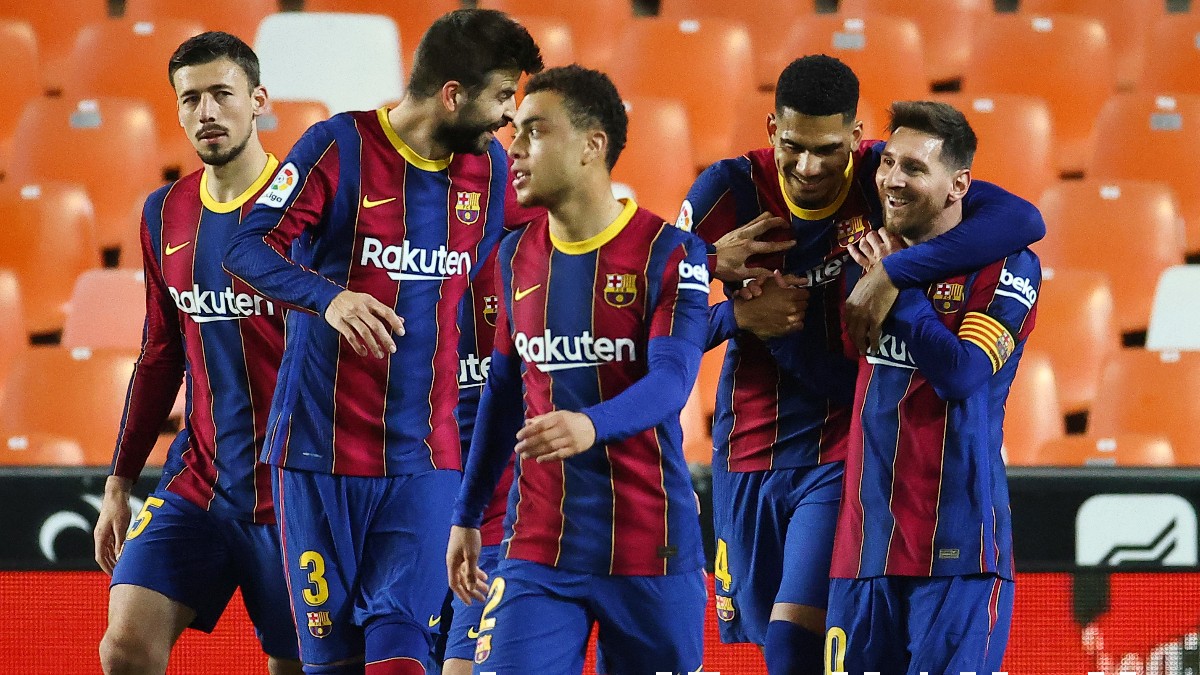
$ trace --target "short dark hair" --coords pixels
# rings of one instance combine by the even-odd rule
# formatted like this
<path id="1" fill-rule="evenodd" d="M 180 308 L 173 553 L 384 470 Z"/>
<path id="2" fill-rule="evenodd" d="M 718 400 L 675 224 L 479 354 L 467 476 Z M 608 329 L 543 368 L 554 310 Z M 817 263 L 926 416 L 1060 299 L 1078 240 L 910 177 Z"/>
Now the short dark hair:
<path id="1" fill-rule="evenodd" d="M 940 162 L 956 170 L 970 169 L 977 146 L 977 137 L 963 113 L 947 103 L 931 101 L 897 101 L 891 105 L 889 111 L 890 117 L 889 132 L 893 133 L 901 127 L 908 128 L 942 139 L 943 145 L 940 154 Z"/>
<path id="2" fill-rule="evenodd" d="M 860 87 L 858 78 L 850 67 L 836 58 L 822 54 L 805 56 L 792 61 L 778 77 L 775 96 L 775 106 L 777 113 L 786 107 L 807 116 L 827 116 L 840 113 L 846 123 L 852 123 L 856 118 Z"/>
<path id="3" fill-rule="evenodd" d="M 210 31 L 195 36 L 185 41 L 178 47 L 169 60 L 168 71 L 169 81 L 174 88 L 174 74 L 183 67 L 206 64 L 222 58 L 227 58 L 234 62 L 245 73 L 251 90 L 259 86 L 261 75 L 259 60 L 252 48 L 239 38 L 226 32 Z"/>
<path id="4" fill-rule="evenodd" d="M 418 45 L 407 89 L 415 98 L 433 97 L 447 81 L 459 81 L 472 97 L 484 87 L 488 74 L 496 70 L 514 68 L 530 74 L 542 71 L 543 65 L 540 50 L 526 29 L 502 12 L 483 9 L 463 9 L 450 12 L 438 18 L 425 33 Z"/>
<path id="5" fill-rule="evenodd" d="M 607 168 L 611 171 L 626 144 L 627 138 L 628 116 L 622 99 L 611 79 L 604 73 L 574 64 L 564 67 L 552 68 L 533 76 L 525 86 L 525 96 L 544 91 L 556 93 L 562 97 L 569 118 L 574 128 L 582 130 L 599 127 L 607 134 L 608 142 L 605 160 Z"/>

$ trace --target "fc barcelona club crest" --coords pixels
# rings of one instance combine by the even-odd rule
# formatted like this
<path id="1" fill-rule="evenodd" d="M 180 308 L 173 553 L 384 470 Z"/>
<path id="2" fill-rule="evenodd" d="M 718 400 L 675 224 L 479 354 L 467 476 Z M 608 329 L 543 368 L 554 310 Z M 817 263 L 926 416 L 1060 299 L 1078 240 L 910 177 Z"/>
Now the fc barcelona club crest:
<path id="1" fill-rule="evenodd" d="M 604 293 L 604 297 L 607 303 L 614 307 L 620 308 L 628 306 L 637 298 L 637 276 L 633 274 L 619 274 L 613 273 L 606 275 L 606 283 Z"/>
<path id="2" fill-rule="evenodd" d="M 941 313 L 948 314 L 958 311 L 962 305 L 965 295 L 965 289 L 963 284 L 943 282 L 935 285 L 931 296 L 931 300 L 935 309 Z"/>
<path id="3" fill-rule="evenodd" d="M 732 597 L 716 595 L 716 609 L 718 617 L 721 621 L 729 622 L 733 620 L 735 616 L 735 610 Z"/>
<path id="4" fill-rule="evenodd" d="M 482 664 L 490 656 L 491 648 L 491 641 L 492 635 L 486 634 L 480 636 L 477 640 L 474 661 L 477 664 Z"/>
<path id="5" fill-rule="evenodd" d="M 481 193 L 475 192 L 458 191 L 455 203 L 455 209 L 458 219 L 465 224 L 469 225 L 474 224 L 478 221 L 480 213 L 480 203 Z"/>
<path id="6" fill-rule="evenodd" d="M 308 629 L 313 636 L 317 638 L 323 638 L 329 635 L 332 629 L 332 623 L 328 611 L 310 611 L 306 613 L 307 615 Z"/>
<path id="7" fill-rule="evenodd" d="M 490 326 L 495 327 L 498 310 L 498 297 L 494 295 L 484 296 L 484 305 L 482 313 L 484 319 Z"/>
<path id="8" fill-rule="evenodd" d="M 837 223 L 837 234 L 839 246 L 845 248 L 858 241 L 865 236 L 867 229 L 866 224 L 862 216 L 856 216 Z"/>

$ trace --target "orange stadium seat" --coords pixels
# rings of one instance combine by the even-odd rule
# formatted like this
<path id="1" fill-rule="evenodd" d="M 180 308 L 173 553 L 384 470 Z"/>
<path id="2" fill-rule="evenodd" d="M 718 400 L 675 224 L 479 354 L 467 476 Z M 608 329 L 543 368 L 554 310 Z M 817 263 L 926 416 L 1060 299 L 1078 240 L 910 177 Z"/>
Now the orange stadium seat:
<path id="1" fill-rule="evenodd" d="M 698 382 L 680 414 L 680 420 L 683 433 L 683 448 L 686 461 L 692 463 L 711 464 L 712 456 L 712 446 L 711 430 L 712 418 L 702 410 L 701 398 L 703 394 Z"/>
<path id="2" fill-rule="evenodd" d="M 0 269 L 0 400 L 3 395 L 3 383 L 16 359 L 20 357 L 29 347 L 28 333 L 25 326 L 23 304 L 20 289 L 20 284 L 16 273 L 9 269 Z"/>
<path id="3" fill-rule="evenodd" d="M 209 30 L 218 30 L 234 34 L 248 44 L 252 44 L 260 21 L 268 15 L 280 10 L 276 0 L 205 0 L 199 3 L 188 0 L 126 0 L 124 18 L 136 21 L 160 22 L 164 20 L 181 20 L 197 22 Z"/>
<path id="4" fill-rule="evenodd" d="M 1122 346 L 1114 319 L 1114 303 L 1109 277 L 1101 272 L 1071 269 L 1058 269 L 1044 276 L 1039 294 L 1036 325 L 1029 339 L 1029 347 L 1048 355 L 1054 368 L 1059 398 L 1064 411 L 1069 414 L 1085 411 L 1094 399 L 1102 367 L 1113 352 Z"/>
<path id="5" fill-rule="evenodd" d="M 1190 253 L 1200 253 L 1200 165 L 1192 146 L 1200 127 L 1200 95 L 1157 96 L 1137 94 L 1124 94 L 1115 97 L 1107 103 L 1101 112 L 1096 127 L 1096 153 L 1088 174 L 1100 178 L 1113 178 L 1163 181 L 1170 185 L 1181 208 L 1186 228 L 1186 250 Z"/>
<path id="6" fill-rule="evenodd" d="M 37 41 L 32 28 L 27 22 L 0 18 L 0 63 L 4 64 L 6 75 L 4 86 L 0 88 L 0 174 L 4 170 L 9 148 L 18 122 L 25 105 L 42 94 L 42 86 L 40 80 Z"/>
<path id="7" fill-rule="evenodd" d="M 136 352 L 43 347 L 29 350 L 16 364 L 8 379 L 3 404 L 0 408 L 0 427 L 15 435 L 45 433 L 76 439 L 83 447 L 87 463 L 106 463 L 111 457 L 132 369 L 137 356 Z"/>
<path id="8" fill-rule="evenodd" d="M 1082 466 L 1105 466 L 1170 467 L 1175 465 L 1175 457 L 1170 441 L 1162 436 L 1129 433 L 1106 437 L 1083 435 L 1070 436 L 1050 441 L 1042 446 L 1035 459 L 1036 465 L 1073 467 Z"/>
<path id="9" fill-rule="evenodd" d="M 1165 14 L 1166 3 L 1162 0 L 1021 0 L 1019 8 L 1022 14 L 1031 15 L 1066 14 L 1097 19 L 1102 22 L 1108 35 L 1114 58 L 1118 88 L 1131 89 L 1137 82 L 1141 71 L 1147 43 L 1147 34 L 1154 21 Z M 1164 43 L 1150 41 L 1159 50 Z"/>
<path id="10" fill-rule="evenodd" d="M 980 18 L 991 11 L 991 3 L 986 0 L 922 0 L 916 3 L 909 0 L 845 0 L 838 9 L 843 16 L 859 16 L 882 15 L 910 19 L 916 23 L 923 37 L 926 73 L 933 83 L 961 80 L 968 60 L 975 27 Z"/>
<path id="11" fill-rule="evenodd" d="M 1017 93 L 1038 96 L 1046 100 L 1053 115 L 1057 149 L 1057 169 L 1073 174 L 1082 173 L 1091 154 L 1093 125 L 1097 112 L 1116 88 L 1112 54 L 1103 25 L 1097 20 L 1065 15 L 1031 17 L 1024 15 L 995 15 L 982 20 L 972 49 L 972 56 L 963 80 L 963 92 L 971 94 Z"/>
<path id="12" fill-rule="evenodd" d="M 571 26 L 577 58 L 582 65 L 603 70 L 607 69 L 615 55 L 625 53 L 617 51 L 616 37 L 634 20 L 632 4 L 629 0 L 478 0 L 478 6 L 503 11 L 509 14 L 523 17 L 548 16 L 567 21 Z"/>
<path id="13" fill-rule="evenodd" d="M 407 0 L 400 2 L 393 0 L 304 0 L 303 4 L 305 11 L 318 12 L 334 12 L 376 14 L 390 17 L 399 28 L 404 58 L 411 59 L 424 33 L 436 19 L 446 13 L 462 7 L 462 3 L 457 0 Z"/>
<path id="14" fill-rule="evenodd" d="M 10 434 L 0 430 L 0 466 L 83 466 L 86 462 L 84 450 L 76 440 L 44 433 Z"/>
<path id="15" fill-rule="evenodd" d="M 1088 434 L 1104 437 L 1126 432 L 1160 435 L 1166 436 L 1172 444 L 1178 463 L 1188 465 L 1200 463 L 1200 436 L 1195 432 L 1200 423 L 1200 398 L 1195 395 L 1200 389 L 1200 352 L 1155 352 L 1146 350 L 1126 349 L 1115 353 L 1104 369 L 1097 397 L 1089 417 Z"/>
<path id="16" fill-rule="evenodd" d="M 107 19 L 107 2 L 84 0 L 0 0 L 0 16 L 26 21 L 32 26 L 36 34 L 42 66 L 42 74 L 47 84 L 55 88 L 62 86 L 65 73 L 63 66 L 74 46 L 76 35 L 83 26 Z"/>
<path id="17" fill-rule="evenodd" d="M 782 51 L 785 44 L 778 39 L 801 17 L 814 15 L 814 8 L 811 2 L 802 10 L 802 3 L 786 0 L 758 0 L 754 2 L 730 2 L 726 0 L 662 0 L 658 16 L 674 20 L 691 19 L 723 19 L 744 24 L 750 33 L 754 51 L 756 83 L 760 88 L 773 89 L 780 71 L 778 64 L 792 60 Z"/>
<path id="18" fill-rule="evenodd" d="M 560 18 L 544 16 L 514 16 L 527 30 L 538 45 L 540 49 L 544 64 L 548 68 L 569 65 L 577 61 L 572 29 L 568 22 Z"/>
<path id="19" fill-rule="evenodd" d="M 1183 231 L 1175 201 L 1164 184 L 1136 181 L 1104 181 L 1091 179 L 1083 181 L 1062 182 L 1046 191 L 1039 204 L 1048 229 L 1046 238 L 1034 246 L 1045 268 L 1093 270 L 1104 273 L 1112 280 L 1116 325 L 1121 332 L 1144 331 L 1148 324 L 1152 300 L 1151 291 L 1164 269 L 1183 262 Z"/>
<path id="20" fill-rule="evenodd" d="M 95 208 L 96 236 L 101 247 L 115 247 L 120 244 L 122 231 L 131 206 L 144 200 L 148 188 L 161 180 L 158 168 L 156 137 L 151 109 L 143 102 L 121 99 L 41 98 L 29 104 L 23 114 L 14 138 L 7 182 L 18 184 L 56 180 L 78 182 L 86 188 Z"/>
<path id="21" fill-rule="evenodd" d="M 139 349 L 146 315 L 145 304 L 146 293 L 143 273 L 139 271 L 115 269 L 93 269 L 85 272 L 77 278 L 70 300 L 61 343 L 64 348 L 121 349 L 131 351 Z"/>
<path id="22" fill-rule="evenodd" d="M 180 169 L 184 174 L 199 167 L 201 162 L 179 126 L 176 96 L 166 74 L 170 56 L 183 41 L 206 30 L 203 25 L 195 21 L 168 19 L 153 22 L 124 19 L 106 21 L 86 26 L 80 32 L 70 58 L 68 79 L 65 83 L 65 93 L 76 98 L 105 97 L 122 97 L 142 100 L 149 104 L 157 132 L 160 166 Z"/>
<path id="23" fill-rule="evenodd" d="M 774 71 L 777 76 L 796 56 L 824 53 L 839 58 L 854 70 L 860 82 L 860 95 L 867 100 L 885 102 L 928 98 L 930 89 L 925 67 L 925 60 L 920 31 L 912 20 L 880 16 L 858 17 L 839 15 L 819 15 L 799 20 L 780 38 L 782 45 L 782 59 L 775 64 Z"/>
<path id="24" fill-rule="evenodd" d="M 48 183 L 22 185 L 6 183 L 0 186 L 0 229 L 4 242 L 0 249 L 0 268 L 12 269 L 20 283 L 27 330 L 35 334 L 56 332 L 63 327 L 66 307 L 76 277 L 85 270 L 99 265 L 100 257 L 95 242 L 95 227 L 91 204 L 84 190 L 77 185 Z"/>
<path id="25" fill-rule="evenodd" d="M 1196 75 L 1200 72 L 1200 13 L 1186 14 L 1172 14 L 1161 17 L 1150 29 L 1148 43 L 1154 45 L 1154 49 L 1147 50 L 1139 90 L 1149 94 L 1178 93 L 1200 94 L 1200 84 Z"/>
<path id="26" fill-rule="evenodd" d="M 732 144 L 740 107 L 755 89 L 750 35 L 743 25 L 719 19 L 699 20 L 640 19 L 630 24 L 617 41 L 617 52 L 623 56 L 610 65 L 610 74 L 624 96 L 649 96 L 681 99 L 687 108 L 693 136 L 694 161 L 700 169 L 737 151 Z"/>
<path id="27" fill-rule="evenodd" d="M 295 143 L 310 126 L 328 118 L 330 113 L 323 103 L 316 101 L 277 101 L 271 100 L 265 113 L 258 118 L 257 124 L 260 140 L 267 151 L 274 154 L 282 161 Z"/>
<path id="28" fill-rule="evenodd" d="M 1054 143 L 1051 112 L 1045 102 L 1037 97 L 1003 93 L 992 95 L 939 95 L 935 97 L 956 107 L 965 114 L 978 138 L 979 142 L 972 169 L 973 177 L 995 183 L 1031 202 L 1036 202 L 1044 191 L 1057 180 L 1057 170 L 1054 164 Z M 1014 152 L 1011 145 L 1019 138 L 1020 152 Z"/>
<path id="29" fill-rule="evenodd" d="M 1022 357 L 1008 397 L 1005 410 L 1003 446 L 1007 465 L 1028 465 L 1034 463 L 1038 449 L 1046 442 L 1064 436 L 1065 427 L 1059 404 L 1054 370 L 1049 357 L 1034 350 L 1026 350 Z"/>
<path id="30" fill-rule="evenodd" d="M 626 98 L 629 122 L 626 146 L 613 171 L 613 179 L 631 187 L 639 204 L 672 223 L 695 177 L 692 158 L 692 145 L 686 109 L 678 100 L 643 97 Z"/>

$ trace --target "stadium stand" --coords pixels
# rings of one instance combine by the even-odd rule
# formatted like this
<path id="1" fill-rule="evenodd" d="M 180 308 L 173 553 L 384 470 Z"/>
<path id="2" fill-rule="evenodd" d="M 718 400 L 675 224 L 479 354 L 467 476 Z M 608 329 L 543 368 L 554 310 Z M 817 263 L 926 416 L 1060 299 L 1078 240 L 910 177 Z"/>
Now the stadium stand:
<path id="1" fill-rule="evenodd" d="M 972 41 L 978 21 L 992 10 L 987 0 L 924 0 L 918 3 L 907 0 L 844 0 L 838 9 L 842 15 L 859 17 L 877 15 L 909 19 L 917 24 L 923 40 L 926 73 L 932 84 L 945 85 L 959 83 L 969 60 Z"/>
<path id="2" fill-rule="evenodd" d="M 1038 449 L 1046 442 L 1064 436 L 1064 423 L 1058 398 L 1055 374 L 1049 356 L 1026 349 L 1009 393 L 1004 424 L 1004 454 L 1008 465 L 1029 465 L 1034 463 Z"/>
<path id="3" fill-rule="evenodd" d="M 1067 467 L 1098 466 L 1172 467 L 1177 462 L 1170 442 L 1165 437 L 1132 433 L 1105 437 L 1100 437 L 1081 435 L 1064 437 L 1047 442 L 1040 449 L 1034 459 L 1034 465 Z"/>
<path id="4" fill-rule="evenodd" d="M 1170 267 L 1162 273 L 1155 289 L 1146 343 L 1146 349 L 1160 351 L 1167 350 L 1200 351 L 1200 264 Z"/>
<path id="5" fill-rule="evenodd" d="M 1127 349 L 1118 351 L 1109 360 L 1103 372 L 1096 399 L 1089 418 L 1088 433 L 1097 436 L 1109 436 L 1124 432 L 1160 434 L 1169 439 L 1181 464 L 1195 464 L 1200 461 L 1200 440 L 1194 431 L 1200 420 L 1200 399 L 1194 395 L 1200 388 L 1200 354 L 1192 352 L 1155 351 Z"/>

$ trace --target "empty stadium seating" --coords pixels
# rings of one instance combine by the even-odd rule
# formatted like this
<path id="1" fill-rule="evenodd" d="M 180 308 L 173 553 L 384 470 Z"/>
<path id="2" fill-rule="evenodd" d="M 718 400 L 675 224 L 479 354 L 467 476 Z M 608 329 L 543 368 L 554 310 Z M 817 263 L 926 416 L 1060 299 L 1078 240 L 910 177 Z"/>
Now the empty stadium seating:
<path id="1" fill-rule="evenodd" d="M 281 161 L 287 155 L 291 148 L 309 127 L 329 117 L 329 112 L 324 104 L 318 101 L 281 101 L 271 100 L 265 113 L 258 118 L 257 125 L 260 140 L 265 150 L 276 155 Z"/>
<path id="2" fill-rule="evenodd" d="M 401 39 L 402 53 L 406 62 L 414 54 L 421 37 L 434 20 L 448 12 L 461 7 L 461 3 L 456 0 L 405 0 L 401 3 L 394 0 L 304 0 L 304 10 L 311 12 L 328 12 L 374 14 L 386 16 L 394 21 L 398 27 Z"/>
<path id="3" fill-rule="evenodd" d="M 1167 268 L 1159 278 L 1153 298 L 1150 322 L 1147 334 L 1146 348 L 1152 350 L 1173 350 L 1200 351 L 1200 264 Z"/>
<path id="4" fill-rule="evenodd" d="M 1049 356 L 1028 349 L 1023 355 L 1008 397 L 1005 410 L 1003 447 L 1007 465 L 1029 465 L 1035 463 L 1038 450 L 1045 442 L 1063 437 L 1065 429 L 1058 399 L 1055 375 Z"/>
<path id="5" fill-rule="evenodd" d="M 1192 352 L 1160 352 L 1127 349 L 1119 351 L 1111 357 L 1103 372 L 1098 393 L 1089 418 L 1088 434 L 1104 437 L 1127 432 L 1162 435 L 1169 438 L 1179 463 L 1192 464 L 1200 463 L 1200 437 L 1195 433 L 1200 421 L 1200 398 L 1194 394 L 1200 390 L 1200 354 Z"/>
<path id="6" fill-rule="evenodd" d="M 142 339 L 142 331 L 146 314 L 145 303 L 145 286 L 142 271 L 96 269 L 84 272 L 76 281 L 70 299 L 61 342 L 62 346 L 69 349 L 84 347 L 95 349 L 119 349 L 130 351 L 139 349 Z"/>
<path id="7" fill-rule="evenodd" d="M 1097 19 L 1103 23 L 1113 52 L 1117 84 L 1120 89 L 1131 89 L 1137 82 L 1143 70 L 1143 59 L 1146 53 L 1147 34 L 1154 21 L 1165 14 L 1165 1 L 1159 0 L 1021 0 L 1019 7 L 1021 13 L 1030 16 L 1053 14 L 1066 14 Z M 1157 49 L 1161 49 L 1162 43 L 1151 42 Z"/>
<path id="8" fill-rule="evenodd" d="M 1160 17 L 1149 30 L 1148 44 L 1153 45 L 1153 49 L 1147 49 L 1138 90 L 1148 94 L 1187 93 L 1200 95 L 1200 78 L 1196 78 L 1200 70 L 1200 13 L 1173 14 Z"/>
<path id="9" fill-rule="evenodd" d="M 926 74 L 933 83 L 953 82 L 961 79 L 969 59 L 974 32 L 980 18 L 990 13 L 992 3 L 987 0 L 923 0 L 916 2 L 909 0 L 844 0 L 839 6 L 839 14 L 858 17 L 877 15 L 909 19 L 915 22 L 920 30 L 924 45 Z"/>
<path id="10" fill-rule="evenodd" d="M 628 184 L 634 191 L 639 204 L 673 223 L 694 177 L 691 137 L 686 110 L 678 100 L 641 97 L 633 97 L 626 100 L 629 118 L 627 144 L 613 171 L 614 180 Z"/>
<path id="11" fill-rule="evenodd" d="M 206 0 L 199 2 L 188 0 L 126 0 L 124 18 L 136 21 L 188 20 L 197 22 L 209 30 L 218 30 L 234 34 L 248 44 L 252 43 L 261 19 L 279 10 L 277 0 Z"/>
<path id="12" fill-rule="evenodd" d="M 1110 437 L 1098 437 L 1086 435 L 1069 436 L 1047 442 L 1041 447 L 1034 460 L 1035 465 L 1073 467 L 1087 466 L 1154 467 L 1171 467 L 1177 463 L 1170 442 L 1165 437 L 1141 434 L 1118 434 Z"/>
<path id="13" fill-rule="evenodd" d="M 633 20 L 632 4 L 627 0 L 479 0 L 478 6 L 503 11 L 512 15 L 525 17 L 546 16 L 564 20 L 571 26 L 576 52 L 580 63 L 588 67 L 606 69 L 617 53 L 626 59 L 628 54 L 618 51 L 616 38 Z"/>
<path id="14" fill-rule="evenodd" d="M 86 0 L 0 0 L 0 16 L 26 21 L 32 26 L 36 34 L 43 70 L 44 82 L 51 88 L 60 88 L 66 79 L 65 62 L 75 44 L 76 36 L 80 29 L 89 24 L 105 20 L 107 16 L 106 2 Z"/>

